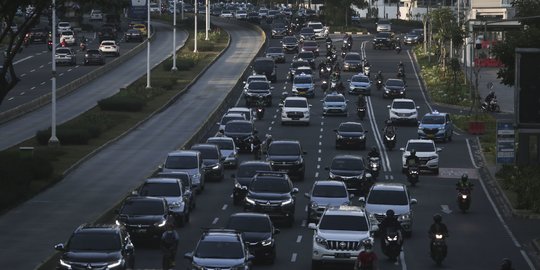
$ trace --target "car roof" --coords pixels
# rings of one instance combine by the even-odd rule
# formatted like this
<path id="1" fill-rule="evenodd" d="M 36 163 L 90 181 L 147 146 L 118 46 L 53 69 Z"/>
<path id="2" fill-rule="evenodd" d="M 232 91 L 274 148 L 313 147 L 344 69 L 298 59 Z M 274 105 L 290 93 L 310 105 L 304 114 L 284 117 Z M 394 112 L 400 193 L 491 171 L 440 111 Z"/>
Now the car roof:
<path id="1" fill-rule="evenodd" d="M 358 155 L 346 154 L 339 154 L 341 155 L 337 155 L 331 160 L 340 159 L 356 159 L 363 160 L 363 157 Z"/>
<path id="2" fill-rule="evenodd" d="M 200 152 L 199 151 L 189 150 L 177 150 L 169 153 L 168 156 L 196 156 L 200 154 Z"/>
<path id="3" fill-rule="evenodd" d="M 228 109 L 228 112 L 235 111 L 250 112 L 251 110 L 250 108 L 244 107 L 232 107 Z M 262 76 L 264 76 L 263 74 Z"/>
<path id="4" fill-rule="evenodd" d="M 348 121 L 346 122 L 341 122 L 340 125 L 346 125 L 344 124 L 350 125 L 354 125 L 363 126 L 363 124 L 359 122 Z"/>
<path id="5" fill-rule="evenodd" d="M 414 100 L 410 99 L 400 98 L 396 98 L 392 101 L 395 102 L 410 102 L 414 103 Z"/>
<path id="6" fill-rule="evenodd" d="M 239 165 L 239 167 L 243 166 L 252 165 L 266 165 L 271 166 L 269 162 L 260 160 L 245 160 L 247 161 L 242 161 Z"/>
<path id="7" fill-rule="evenodd" d="M 234 213 L 229 216 L 232 217 L 253 217 L 269 219 L 269 218 L 268 214 L 252 212 L 237 212 L 239 213 Z"/>
<path id="8" fill-rule="evenodd" d="M 410 139 L 406 142 L 409 143 L 425 143 L 434 144 L 433 140 L 423 139 Z"/>
<path id="9" fill-rule="evenodd" d="M 329 180 L 319 180 L 314 182 L 313 186 L 341 186 L 346 187 L 345 183 L 343 181 Z"/>
<path id="10" fill-rule="evenodd" d="M 146 179 L 144 183 L 165 183 L 169 184 L 170 183 L 177 183 L 179 182 L 177 178 L 167 178 L 154 177 Z"/>
<path id="11" fill-rule="evenodd" d="M 307 101 L 307 98 L 305 97 L 299 97 L 295 96 L 291 97 L 290 96 L 285 99 L 286 100 L 303 100 Z"/>
<path id="12" fill-rule="evenodd" d="M 277 143 L 282 144 L 300 144 L 300 141 L 296 140 L 289 140 L 283 139 L 285 140 L 274 140 L 269 144 L 279 144 Z"/>
<path id="13" fill-rule="evenodd" d="M 216 136 L 212 137 L 209 137 L 207 140 L 207 142 L 214 141 L 223 141 L 234 142 L 234 139 L 230 137 L 222 136 Z"/>
<path id="14" fill-rule="evenodd" d="M 450 113 L 435 111 L 431 112 L 429 112 L 424 115 L 425 116 L 445 116 L 449 114 Z"/>
<path id="15" fill-rule="evenodd" d="M 242 123 L 253 124 L 251 121 L 247 120 L 232 120 L 228 122 L 227 122 L 226 126 L 227 125 L 231 123 Z"/>
<path id="16" fill-rule="evenodd" d="M 80 225 L 77 229 L 75 229 L 74 233 L 78 233 L 85 232 L 83 233 L 94 232 L 106 232 L 117 233 L 121 231 L 122 229 L 121 227 L 115 224 L 99 224 L 89 223 L 85 223 Z"/>
<path id="17" fill-rule="evenodd" d="M 401 183 L 382 183 L 378 182 L 380 183 L 375 183 L 371 188 L 371 190 L 382 190 L 401 191 L 406 191 L 407 189 L 405 185 Z"/>
<path id="18" fill-rule="evenodd" d="M 217 145 L 208 143 L 200 143 L 196 144 L 195 143 L 192 147 L 191 145 L 191 149 L 195 150 L 198 149 L 214 149 L 219 150 L 219 147 Z"/>

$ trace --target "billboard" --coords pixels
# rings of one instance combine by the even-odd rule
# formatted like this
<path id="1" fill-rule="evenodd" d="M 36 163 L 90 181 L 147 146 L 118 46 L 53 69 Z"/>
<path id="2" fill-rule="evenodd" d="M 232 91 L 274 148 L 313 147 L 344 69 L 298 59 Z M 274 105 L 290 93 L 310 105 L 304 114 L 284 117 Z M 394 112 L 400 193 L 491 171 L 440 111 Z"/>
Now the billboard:
<path id="1" fill-rule="evenodd" d="M 517 112 L 516 115 L 516 122 L 519 128 L 540 128 L 540 85 L 538 82 L 538 63 L 540 63 L 540 48 L 516 48 L 515 85 L 515 99 Z"/>
<path id="2" fill-rule="evenodd" d="M 129 12 L 129 17 L 133 19 L 143 19 L 147 18 L 147 11 L 148 7 L 147 6 L 147 2 L 150 0 L 132 0 L 130 1 Z"/>

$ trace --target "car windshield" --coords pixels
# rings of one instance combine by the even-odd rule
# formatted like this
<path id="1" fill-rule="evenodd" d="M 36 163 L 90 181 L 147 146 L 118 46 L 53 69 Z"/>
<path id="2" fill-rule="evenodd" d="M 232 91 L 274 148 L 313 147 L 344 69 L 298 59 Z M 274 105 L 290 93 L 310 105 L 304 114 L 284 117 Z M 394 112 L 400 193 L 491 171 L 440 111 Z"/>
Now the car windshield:
<path id="1" fill-rule="evenodd" d="M 282 48 L 278 47 L 270 47 L 269 49 L 268 47 L 267 53 L 282 53 Z"/>
<path id="2" fill-rule="evenodd" d="M 314 57 L 313 53 L 311 52 L 302 52 L 297 55 L 297 57 L 300 59 L 313 59 Z"/>
<path id="3" fill-rule="evenodd" d="M 124 204 L 119 214 L 130 215 L 165 215 L 166 211 L 162 202 L 158 200 L 127 200 Z"/>
<path id="4" fill-rule="evenodd" d="M 312 78 L 308 76 L 299 76 L 301 77 L 295 76 L 294 80 L 294 84 L 311 84 L 312 82 Z"/>
<path id="5" fill-rule="evenodd" d="M 324 100 L 326 101 L 324 102 L 345 102 L 345 100 L 343 96 L 335 95 L 329 95 L 327 96 L 326 96 Z"/>
<path id="6" fill-rule="evenodd" d="M 254 81 L 250 83 L 248 87 L 251 90 L 269 90 L 270 88 L 270 84 L 267 82 L 258 81 Z"/>
<path id="7" fill-rule="evenodd" d="M 248 122 L 230 122 L 226 124 L 225 128 L 225 132 L 229 132 L 246 133 L 251 133 L 253 129 L 252 124 Z"/>
<path id="8" fill-rule="evenodd" d="M 368 231 L 368 226 L 366 218 L 364 216 L 348 215 L 324 215 L 319 224 L 319 230 L 333 230 L 354 231 Z"/>
<path id="9" fill-rule="evenodd" d="M 280 193 L 286 193 L 290 192 L 290 188 L 289 183 L 282 178 L 272 177 L 260 177 L 255 180 L 250 184 L 249 189 L 254 192 L 259 192 Z"/>
<path id="10" fill-rule="evenodd" d="M 240 115 L 224 115 L 222 118 L 221 123 L 222 125 L 226 125 L 229 121 L 236 120 L 244 120 L 244 117 Z"/>
<path id="11" fill-rule="evenodd" d="M 317 47 L 317 45 L 318 47 L 317 42 L 313 41 L 305 41 L 303 45 L 305 47 Z"/>
<path id="12" fill-rule="evenodd" d="M 332 162 L 331 169 L 336 170 L 354 170 L 358 171 L 360 170 L 364 170 L 364 167 L 363 160 L 358 158 L 335 158 Z"/>
<path id="13" fill-rule="evenodd" d="M 72 251 L 94 251 L 121 250 L 121 240 L 119 235 L 115 233 L 104 233 L 93 232 L 91 233 L 77 233 L 73 234 L 69 241 L 67 248 Z"/>
<path id="14" fill-rule="evenodd" d="M 177 197 L 182 196 L 182 193 L 180 187 L 177 183 L 145 183 L 141 188 L 139 194 L 143 196 L 167 197 Z"/>
<path id="15" fill-rule="evenodd" d="M 369 83 L 369 78 L 368 78 L 364 76 L 353 76 L 352 78 L 352 82 L 358 82 Z"/>
<path id="16" fill-rule="evenodd" d="M 207 141 L 207 142 L 218 146 L 220 150 L 234 150 L 234 144 L 232 140 L 224 140 L 214 139 L 216 140 L 211 139 Z"/>
<path id="17" fill-rule="evenodd" d="M 249 217 L 233 216 L 230 217 L 226 227 L 228 229 L 234 229 L 243 232 L 271 232 L 271 225 L 268 218 L 264 217 Z"/>
<path id="18" fill-rule="evenodd" d="M 289 44 L 292 43 L 296 43 L 299 41 L 294 37 L 286 37 L 282 39 L 283 43 Z"/>
<path id="19" fill-rule="evenodd" d="M 353 54 L 350 53 L 346 55 L 344 59 L 345 61 L 350 60 L 359 61 L 361 60 L 361 56 L 360 55 L 355 53 Z"/>
<path id="20" fill-rule="evenodd" d="M 300 154 L 300 149 L 298 144 L 286 143 L 271 143 L 268 150 L 268 154 L 270 155 L 291 156 L 299 156 Z"/>
<path id="21" fill-rule="evenodd" d="M 444 124 L 445 122 L 445 117 L 443 116 L 438 116 L 429 115 L 422 117 L 422 123 L 425 124 Z"/>
<path id="22" fill-rule="evenodd" d="M 291 99 L 287 99 L 289 100 L 285 100 L 284 105 L 286 107 L 307 108 L 308 107 L 307 102 L 306 100 L 301 100 Z"/>
<path id="23" fill-rule="evenodd" d="M 256 164 L 245 164 L 240 166 L 237 172 L 237 176 L 245 178 L 249 177 L 253 177 L 256 173 L 258 171 L 271 171 L 272 169 L 268 163 L 268 165 Z"/>
<path id="24" fill-rule="evenodd" d="M 399 87 L 403 87 L 404 85 L 403 81 L 401 80 L 388 80 L 386 83 L 387 86 Z"/>
<path id="25" fill-rule="evenodd" d="M 240 242 L 220 241 L 210 241 L 207 240 L 199 242 L 199 243 L 195 252 L 193 256 L 200 258 L 210 258 L 233 259 L 240 259 L 244 257 L 243 249 Z"/>
<path id="26" fill-rule="evenodd" d="M 409 151 L 414 148 L 416 152 L 434 152 L 435 150 L 434 144 L 432 143 L 428 143 L 416 142 L 418 143 L 410 142 L 412 143 L 408 143 L 407 146 L 406 150 Z"/>
<path id="27" fill-rule="evenodd" d="M 402 191 L 390 190 L 370 190 L 367 201 L 368 204 L 372 204 L 393 205 L 407 205 L 408 201 L 406 193 Z"/>
<path id="28" fill-rule="evenodd" d="M 218 159 L 219 155 L 218 156 L 219 150 L 218 152 L 215 148 L 205 147 L 193 147 L 192 150 L 195 150 L 200 152 L 203 159 Z"/>
<path id="29" fill-rule="evenodd" d="M 415 109 L 415 104 L 413 102 L 407 101 L 394 101 L 392 107 L 394 109 Z"/>
<path id="30" fill-rule="evenodd" d="M 172 169 L 191 169 L 196 168 L 198 167 L 197 158 L 194 156 L 168 156 L 165 163 L 165 168 Z"/>
<path id="31" fill-rule="evenodd" d="M 313 28 L 302 28 L 301 30 L 301 34 L 314 34 L 314 32 Z"/>
<path id="32" fill-rule="evenodd" d="M 341 124 L 338 130 L 342 132 L 363 132 L 363 126 L 358 124 Z"/>
<path id="33" fill-rule="evenodd" d="M 345 187 L 344 186 L 328 185 L 317 185 L 313 188 L 312 195 L 314 197 L 325 197 L 338 198 L 342 198 L 347 197 L 347 191 Z"/>
<path id="34" fill-rule="evenodd" d="M 310 27 L 314 29 L 321 29 L 323 28 L 322 24 L 318 23 L 310 23 L 309 26 Z"/>

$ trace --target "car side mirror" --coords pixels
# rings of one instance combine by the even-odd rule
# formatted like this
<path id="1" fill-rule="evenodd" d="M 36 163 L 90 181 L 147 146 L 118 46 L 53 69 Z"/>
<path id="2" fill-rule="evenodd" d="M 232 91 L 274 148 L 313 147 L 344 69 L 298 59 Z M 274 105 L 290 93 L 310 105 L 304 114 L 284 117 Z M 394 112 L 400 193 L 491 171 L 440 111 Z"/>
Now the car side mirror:
<path id="1" fill-rule="evenodd" d="M 405 148 L 400 148 L 400 151 L 405 151 Z"/>
<path id="2" fill-rule="evenodd" d="M 391 108 L 391 105 L 387 105 L 387 108 Z"/>
<path id="3" fill-rule="evenodd" d="M 416 109 L 420 109 L 420 106 L 416 106 Z"/>
<path id="4" fill-rule="evenodd" d="M 316 224 L 314 223 L 309 223 L 308 226 L 309 229 L 316 230 L 317 228 Z"/>
<path id="5" fill-rule="evenodd" d="M 366 201 L 365 197 L 359 197 L 358 201 L 363 205 L 364 205 Z"/>
<path id="6" fill-rule="evenodd" d="M 280 233 L 280 229 L 276 228 L 274 228 L 274 235 L 279 234 Z"/>
<path id="7" fill-rule="evenodd" d="M 442 151 L 442 148 L 437 147 L 436 150 L 437 153 Z"/>
<path id="8" fill-rule="evenodd" d="M 371 228 L 371 232 L 375 232 L 379 230 L 379 226 L 377 225 L 372 225 Z"/>
<path id="9" fill-rule="evenodd" d="M 413 198 L 411 199 L 410 200 L 410 204 L 413 205 L 417 204 L 417 200 Z"/>
<path id="10" fill-rule="evenodd" d="M 185 253 L 184 256 L 185 259 L 192 260 L 193 258 L 193 253 L 191 252 L 187 252 L 189 253 Z"/>
<path id="11" fill-rule="evenodd" d="M 54 249 L 60 251 L 64 251 L 65 249 L 64 244 L 62 243 L 60 243 L 56 245 L 55 244 Z"/>
<path id="12" fill-rule="evenodd" d="M 293 188 L 291 192 L 293 194 L 295 194 L 299 192 L 298 188 Z"/>

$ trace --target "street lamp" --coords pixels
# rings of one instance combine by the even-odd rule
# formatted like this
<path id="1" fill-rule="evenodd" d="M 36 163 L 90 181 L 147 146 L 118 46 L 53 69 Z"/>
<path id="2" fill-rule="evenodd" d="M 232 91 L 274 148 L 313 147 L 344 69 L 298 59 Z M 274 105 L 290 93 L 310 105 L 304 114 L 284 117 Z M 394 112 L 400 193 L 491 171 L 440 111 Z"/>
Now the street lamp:
<path id="1" fill-rule="evenodd" d="M 151 26 L 150 7 L 150 0 L 148 0 L 147 5 L 147 83 L 146 87 L 147 89 L 151 88 L 150 77 L 151 77 L 150 70 L 150 50 L 151 44 L 150 40 L 151 32 Z"/>
<path id="2" fill-rule="evenodd" d="M 177 71 L 176 60 L 176 20 L 177 22 L 176 16 L 177 10 L 176 8 L 177 0 L 174 0 L 173 9 L 174 10 L 173 15 L 173 43 L 172 54 L 173 62 L 171 70 L 173 71 Z"/>
<path id="3" fill-rule="evenodd" d="M 51 131 L 51 136 L 48 142 L 48 145 L 55 146 L 59 144 L 59 140 L 56 135 L 56 75 L 57 77 L 56 70 L 56 63 L 55 59 L 56 49 L 56 5 L 56 0 L 52 0 L 52 35 L 51 39 L 52 43 L 52 72 L 51 87 L 52 95 L 51 97 L 52 99 Z"/>
<path id="4" fill-rule="evenodd" d="M 209 40 L 209 36 L 210 20 L 210 11 L 209 0 L 206 0 L 206 5 L 205 9 L 206 9 L 205 15 L 206 19 L 206 27 L 205 36 L 205 40 Z"/>
<path id="5" fill-rule="evenodd" d="M 197 52 L 198 51 L 197 48 L 197 22 L 198 4 L 198 0 L 194 0 L 195 4 L 194 2 L 194 48 L 193 52 Z"/>

